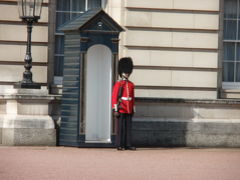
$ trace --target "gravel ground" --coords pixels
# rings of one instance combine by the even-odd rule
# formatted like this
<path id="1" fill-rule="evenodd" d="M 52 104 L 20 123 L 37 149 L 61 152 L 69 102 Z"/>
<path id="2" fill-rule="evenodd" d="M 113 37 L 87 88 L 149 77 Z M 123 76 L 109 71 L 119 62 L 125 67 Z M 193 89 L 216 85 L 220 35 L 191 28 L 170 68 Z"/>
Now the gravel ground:
<path id="1" fill-rule="evenodd" d="M 60 147 L 10 147 L 0 146 L 0 180 L 120 180 L 196 180 L 240 180 L 240 149 L 208 149 L 168 148 L 138 149 L 135 151 L 118 151 L 114 149 L 100 148 L 82 148 Z"/>

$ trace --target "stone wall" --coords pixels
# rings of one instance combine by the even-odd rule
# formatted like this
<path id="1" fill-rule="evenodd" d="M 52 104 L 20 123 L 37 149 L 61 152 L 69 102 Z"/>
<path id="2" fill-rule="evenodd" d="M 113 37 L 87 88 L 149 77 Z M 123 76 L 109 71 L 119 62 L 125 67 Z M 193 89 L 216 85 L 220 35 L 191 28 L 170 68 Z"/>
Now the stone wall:
<path id="1" fill-rule="evenodd" d="M 173 99 L 148 99 L 138 99 L 137 108 L 137 112 L 134 118 L 133 129 L 133 141 L 136 146 L 149 147 L 204 147 L 240 147 L 240 101 L 226 100 L 195 100 Z"/>
<path id="2" fill-rule="evenodd" d="M 6 93 L 2 94 L 1 90 L 0 93 L 0 144 L 5 145 L 44 145 L 51 146 L 56 145 L 56 132 L 57 126 L 56 124 L 59 117 L 57 112 L 54 115 L 54 112 L 58 111 L 55 104 L 54 108 L 50 107 L 54 104 L 54 101 L 58 101 L 58 96 L 48 95 L 48 90 L 46 89 L 36 90 L 24 89 L 13 89 Z M 13 91 L 15 90 L 15 94 Z"/>
<path id="3" fill-rule="evenodd" d="M 218 47 L 219 39 L 219 24 L 220 4 L 219 0 L 204 1 L 190 0 L 150 0 L 146 1 L 142 0 L 126 0 L 125 2 L 117 5 L 122 8 L 121 14 L 122 16 L 121 22 L 126 31 L 122 34 L 120 46 L 121 52 L 120 56 L 130 56 L 133 58 L 135 67 L 134 72 L 131 77 L 132 81 L 136 83 L 136 97 L 167 98 L 204 99 L 202 98 L 217 99 L 218 79 L 219 73 L 218 69 L 219 55 Z"/>

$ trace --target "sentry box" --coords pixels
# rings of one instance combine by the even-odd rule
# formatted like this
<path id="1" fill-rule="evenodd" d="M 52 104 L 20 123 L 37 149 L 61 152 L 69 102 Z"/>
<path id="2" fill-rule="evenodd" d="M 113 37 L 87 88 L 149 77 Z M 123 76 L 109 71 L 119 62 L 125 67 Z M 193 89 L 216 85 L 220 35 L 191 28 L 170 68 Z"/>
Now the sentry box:
<path id="1" fill-rule="evenodd" d="M 107 14 L 101 9 L 93 9 L 82 14 L 64 25 L 60 30 L 64 32 L 65 37 L 64 56 L 63 81 L 63 88 L 61 110 L 61 119 L 59 135 L 59 145 L 67 146 L 88 147 L 113 147 L 115 143 L 115 124 L 112 117 L 111 104 L 111 96 L 112 86 L 117 77 L 118 48 L 119 34 L 124 29 L 119 25 Z"/>

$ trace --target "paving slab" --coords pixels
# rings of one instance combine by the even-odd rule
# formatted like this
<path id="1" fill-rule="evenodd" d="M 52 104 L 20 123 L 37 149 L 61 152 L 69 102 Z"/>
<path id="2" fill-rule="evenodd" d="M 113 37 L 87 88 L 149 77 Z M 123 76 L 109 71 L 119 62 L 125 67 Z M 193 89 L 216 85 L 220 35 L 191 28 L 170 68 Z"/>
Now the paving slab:
<path id="1" fill-rule="evenodd" d="M 121 180 L 207 180 L 236 180 L 240 179 L 240 148 L 230 149 L 202 149 L 180 148 L 142 148 L 135 151 L 119 151 L 109 148 L 84 148 L 62 147 L 12 147 L 0 146 L 0 180 Z"/>

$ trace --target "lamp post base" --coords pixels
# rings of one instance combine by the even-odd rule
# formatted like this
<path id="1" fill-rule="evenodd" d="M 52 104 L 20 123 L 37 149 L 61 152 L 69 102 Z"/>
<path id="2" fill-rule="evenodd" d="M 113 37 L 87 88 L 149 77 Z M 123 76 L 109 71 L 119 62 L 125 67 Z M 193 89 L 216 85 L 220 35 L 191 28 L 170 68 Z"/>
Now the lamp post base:
<path id="1" fill-rule="evenodd" d="M 19 83 L 15 83 L 14 86 L 15 89 L 19 89 L 23 88 L 28 89 L 41 89 L 41 85 L 38 83 L 33 83 L 35 82 L 30 83 L 18 82 Z"/>

